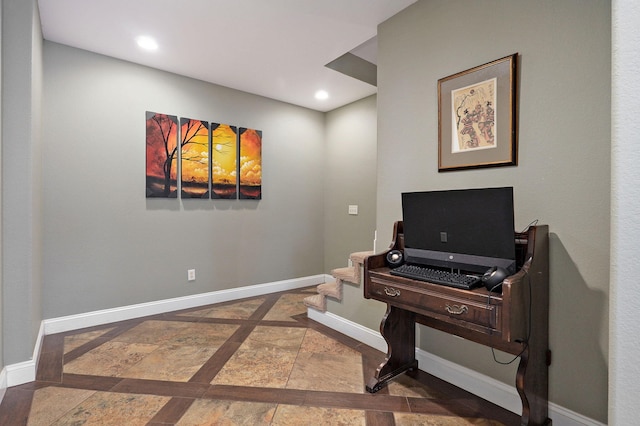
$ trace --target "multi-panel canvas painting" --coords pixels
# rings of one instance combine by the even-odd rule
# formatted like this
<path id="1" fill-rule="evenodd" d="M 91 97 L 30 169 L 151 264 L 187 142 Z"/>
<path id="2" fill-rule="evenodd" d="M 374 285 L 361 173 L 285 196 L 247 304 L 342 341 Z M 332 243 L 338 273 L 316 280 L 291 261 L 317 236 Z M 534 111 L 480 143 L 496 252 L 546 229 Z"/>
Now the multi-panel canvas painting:
<path id="1" fill-rule="evenodd" d="M 146 198 L 156 197 L 177 198 L 177 186 L 178 154 L 177 150 L 178 134 L 178 120 L 176 116 L 151 112 L 146 112 Z"/>
<path id="2" fill-rule="evenodd" d="M 182 198 L 209 198 L 209 129 L 208 122 L 186 118 L 180 118 L 181 162 L 181 194 Z"/>
<path id="3" fill-rule="evenodd" d="M 194 119 L 152 112 L 146 112 L 146 198 L 158 197 L 177 198 L 179 191 L 182 199 L 247 199 L 260 200 L 262 196 L 262 131 L 254 129 Z"/>
<path id="4" fill-rule="evenodd" d="M 239 168 L 240 172 L 239 193 L 239 198 L 244 199 L 261 199 L 262 195 L 262 131 L 245 128 L 240 128 L 239 148 L 240 152 L 240 163 Z"/>

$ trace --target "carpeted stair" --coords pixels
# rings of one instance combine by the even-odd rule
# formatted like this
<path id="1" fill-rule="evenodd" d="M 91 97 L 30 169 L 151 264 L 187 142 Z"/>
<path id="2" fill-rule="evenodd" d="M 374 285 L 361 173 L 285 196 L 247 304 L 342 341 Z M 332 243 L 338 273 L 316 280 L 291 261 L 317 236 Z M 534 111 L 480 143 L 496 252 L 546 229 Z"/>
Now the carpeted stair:
<path id="1" fill-rule="evenodd" d="M 306 297 L 303 302 L 307 307 L 312 308 L 321 312 L 326 312 L 327 305 L 326 298 L 330 297 L 341 302 L 343 291 L 343 283 L 347 282 L 359 285 L 361 278 L 361 272 L 365 257 L 374 253 L 370 251 L 352 253 L 349 257 L 353 266 L 338 268 L 331 271 L 331 274 L 336 280 L 318 285 L 317 290 L 318 294 Z"/>

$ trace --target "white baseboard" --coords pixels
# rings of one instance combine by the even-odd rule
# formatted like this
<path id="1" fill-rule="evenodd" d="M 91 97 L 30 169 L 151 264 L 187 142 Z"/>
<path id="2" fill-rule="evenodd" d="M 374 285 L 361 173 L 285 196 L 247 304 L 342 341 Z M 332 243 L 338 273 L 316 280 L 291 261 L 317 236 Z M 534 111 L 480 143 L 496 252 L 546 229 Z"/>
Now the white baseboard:
<path id="1" fill-rule="evenodd" d="M 420 369 L 497 405 L 520 415 L 522 407 L 521 402 L 515 386 L 511 386 L 475 371 L 459 365 L 420 349 L 416 347 L 416 357 Z M 322 313 L 310 308 L 307 312 L 309 318 L 354 339 L 386 353 L 388 345 L 380 333 L 329 312 Z M 604 426 L 604 424 L 550 402 L 549 407 L 549 416 L 552 420 L 554 426 Z"/>
<path id="2" fill-rule="evenodd" d="M 4 370 L 6 373 L 6 383 L 7 387 L 11 387 L 30 382 L 35 380 L 36 370 L 36 362 L 33 360 L 26 361 L 7 365 Z"/>
<path id="3" fill-rule="evenodd" d="M 314 309 L 308 308 L 307 313 L 308 318 L 335 330 L 345 335 L 383 352 L 387 352 L 387 346 L 386 342 L 380 333 L 336 315 L 329 312 L 320 312 Z"/>
<path id="4" fill-rule="evenodd" d="M 1 403 L 3 399 L 6 392 L 7 386 L 8 388 L 7 378 L 7 374 L 6 367 L 0 371 L 0 403 Z"/>
<path id="5" fill-rule="evenodd" d="M 50 319 L 43 320 L 37 337 L 32 360 L 17 363 L 5 366 L 0 373 L 0 402 L 4 394 L 6 388 L 34 381 L 36 374 L 36 361 L 39 357 L 42 341 L 45 335 L 69 331 L 152 315 L 224 302 L 311 286 L 324 283 L 326 274 L 298 278 L 262 284 L 247 286 L 152 302 L 133 305 Z"/>
<path id="6" fill-rule="evenodd" d="M 45 335 L 58 333 L 125 320 L 190 308 L 229 301 L 315 285 L 325 282 L 325 274 L 318 275 L 230 289 L 211 292 L 127 306 L 44 320 Z"/>

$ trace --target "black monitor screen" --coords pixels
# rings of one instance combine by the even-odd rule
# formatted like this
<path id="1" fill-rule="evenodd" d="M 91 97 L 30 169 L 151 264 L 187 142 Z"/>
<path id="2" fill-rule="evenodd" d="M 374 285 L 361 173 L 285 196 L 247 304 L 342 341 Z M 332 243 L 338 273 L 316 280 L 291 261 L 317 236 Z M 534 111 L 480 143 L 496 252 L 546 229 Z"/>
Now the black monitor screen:
<path id="1" fill-rule="evenodd" d="M 515 235 L 514 228 L 513 187 L 499 188 L 471 189 L 402 193 L 402 199 L 405 257 L 407 262 L 462 270 L 481 273 L 494 266 L 500 266 L 508 269 L 510 273 L 515 273 Z"/>

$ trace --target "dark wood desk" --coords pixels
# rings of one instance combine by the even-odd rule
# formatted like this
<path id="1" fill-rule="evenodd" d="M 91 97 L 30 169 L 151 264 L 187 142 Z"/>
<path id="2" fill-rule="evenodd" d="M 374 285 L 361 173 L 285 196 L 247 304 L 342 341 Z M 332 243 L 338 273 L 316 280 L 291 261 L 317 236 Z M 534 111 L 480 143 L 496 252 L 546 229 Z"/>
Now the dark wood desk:
<path id="1" fill-rule="evenodd" d="M 489 292 L 484 288 L 463 290 L 391 275 L 386 264 L 386 255 L 389 250 L 404 250 L 404 242 L 402 221 L 394 224 L 394 236 L 388 251 L 367 257 L 364 263 L 364 296 L 387 303 L 387 311 L 381 322 L 380 330 L 388 345 L 387 356 L 367 385 L 367 390 L 372 393 L 377 391 L 398 375 L 418 368 L 415 352 L 415 322 L 521 357 L 516 377 L 516 387 L 523 406 L 522 425 L 542 425 L 552 423 L 548 416 L 548 367 L 551 362 L 551 353 L 548 347 L 548 225 L 532 226 L 526 233 L 515 234 L 517 249 L 517 273 L 505 279 L 502 286 L 502 294 Z"/>

